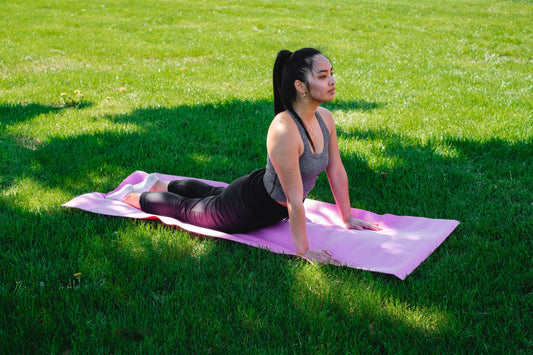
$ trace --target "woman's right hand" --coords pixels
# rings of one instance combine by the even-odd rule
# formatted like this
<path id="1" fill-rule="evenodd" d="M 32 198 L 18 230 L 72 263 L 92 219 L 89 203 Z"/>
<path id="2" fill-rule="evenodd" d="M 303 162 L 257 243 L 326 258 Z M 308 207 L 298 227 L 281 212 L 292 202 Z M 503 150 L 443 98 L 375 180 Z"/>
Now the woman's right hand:
<path id="1" fill-rule="evenodd" d="M 341 265 L 340 261 L 337 259 L 333 258 L 331 253 L 327 250 L 321 249 L 310 249 L 302 255 L 302 257 L 312 263 L 317 262 L 321 264 L 330 264 L 338 266 Z"/>

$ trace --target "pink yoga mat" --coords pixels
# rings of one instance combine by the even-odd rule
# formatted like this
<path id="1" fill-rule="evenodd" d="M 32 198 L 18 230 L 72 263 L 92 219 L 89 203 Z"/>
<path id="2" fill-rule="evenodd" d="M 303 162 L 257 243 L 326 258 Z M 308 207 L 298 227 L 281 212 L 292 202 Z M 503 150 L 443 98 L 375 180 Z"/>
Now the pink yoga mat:
<path id="1" fill-rule="evenodd" d="M 306 198 L 305 203 L 309 243 L 311 249 L 328 249 L 344 266 L 394 275 L 403 280 L 443 242 L 453 231 L 460 222 L 453 220 L 406 216 L 398 216 L 389 214 L 381 215 L 358 209 L 351 209 L 354 217 L 378 223 L 384 229 L 380 231 L 358 230 L 348 230 L 343 228 L 335 205 Z M 244 234 L 229 234 L 188 224 L 172 218 L 148 214 L 118 201 L 105 199 L 105 193 L 94 192 L 78 196 L 62 206 L 80 209 L 98 214 L 141 219 L 158 218 L 161 222 L 198 234 L 240 242 L 254 247 L 265 248 L 273 252 L 296 255 L 288 222 L 281 222 L 273 226 Z M 141 182 L 148 173 L 136 171 L 125 179 L 113 192 L 125 185 Z M 158 174 L 161 180 L 168 181 L 184 177 Z M 221 182 L 197 179 L 215 186 L 223 186 L 228 185 Z"/>

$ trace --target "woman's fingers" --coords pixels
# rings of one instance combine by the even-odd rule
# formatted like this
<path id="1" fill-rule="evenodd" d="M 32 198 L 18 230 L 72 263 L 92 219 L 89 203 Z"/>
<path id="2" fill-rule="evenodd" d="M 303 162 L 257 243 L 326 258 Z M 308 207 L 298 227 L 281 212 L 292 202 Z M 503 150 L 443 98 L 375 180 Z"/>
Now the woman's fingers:
<path id="1" fill-rule="evenodd" d="M 352 216 L 346 224 L 347 227 L 351 229 L 359 230 L 366 229 L 378 231 L 376 230 L 382 230 L 382 229 L 377 223 L 369 222 L 359 219 L 353 218 Z"/>
<path id="2" fill-rule="evenodd" d="M 320 263 L 321 264 L 330 264 L 338 266 L 340 265 L 340 261 L 337 259 L 332 257 L 332 255 L 330 251 L 321 249 L 310 249 L 304 254 L 304 258 L 311 262 L 311 263 L 316 262 Z"/>
<path id="3" fill-rule="evenodd" d="M 382 230 L 382 228 L 376 223 L 367 222 L 367 225 L 365 227 L 366 229 L 375 230 Z"/>

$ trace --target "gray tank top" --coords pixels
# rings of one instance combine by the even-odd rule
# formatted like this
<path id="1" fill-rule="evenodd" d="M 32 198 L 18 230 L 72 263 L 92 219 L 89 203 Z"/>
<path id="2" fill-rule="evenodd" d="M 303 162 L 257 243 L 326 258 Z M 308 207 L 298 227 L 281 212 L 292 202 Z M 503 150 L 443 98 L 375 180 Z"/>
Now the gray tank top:
<path id="1" fill-rule="evenodd" d="M 317 119 L 321 128 L 324 139 L 324 147 L 322 152 L 318 154 L 314 154 L 312 150 L 303 126 L 299 122 L 295 117 L 291 114 L 298 128 L 304 144 L 304 151 L 299 160 L 299 165 L 302 178 L 304 199 L 314 187 L 318 175 L 328 167 L 329 158 L 329 154 L 328 150 L 330 138 L 329 130 L 319 113 L 316 112 Z M 279 201 L 286 202 L 287 198 L 283 190 L 279 179 L 268 154 L 267 159 L 266 171 L 263 180 L 266 190 L 274 200 Z"/>

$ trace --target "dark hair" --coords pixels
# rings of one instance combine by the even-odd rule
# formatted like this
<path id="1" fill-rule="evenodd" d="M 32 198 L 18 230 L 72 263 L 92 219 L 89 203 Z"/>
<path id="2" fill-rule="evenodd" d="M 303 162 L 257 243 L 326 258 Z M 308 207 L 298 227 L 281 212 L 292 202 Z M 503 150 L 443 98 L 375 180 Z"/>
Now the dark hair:
<path id="1" fill-rule="evenodd" d="M 273 76 L 274 108 L 275 114 L 288 110 L 300 123 L 304 129 L 310 143 L 314 149 L 314 145 L 301 119 L 294 109 L 293 104 L 296 98 L 297 92 L 294 84 L 296 80 L 301 80 L 307 87 L 308 83 L 307 75 L 311 72 L 313 65 L 313 57 L 322 53 L 318 50 L 313 48 L 303 48 L 294 52 L 286 50 L 281 50 L 278 54 L 274 65 Z"/>

